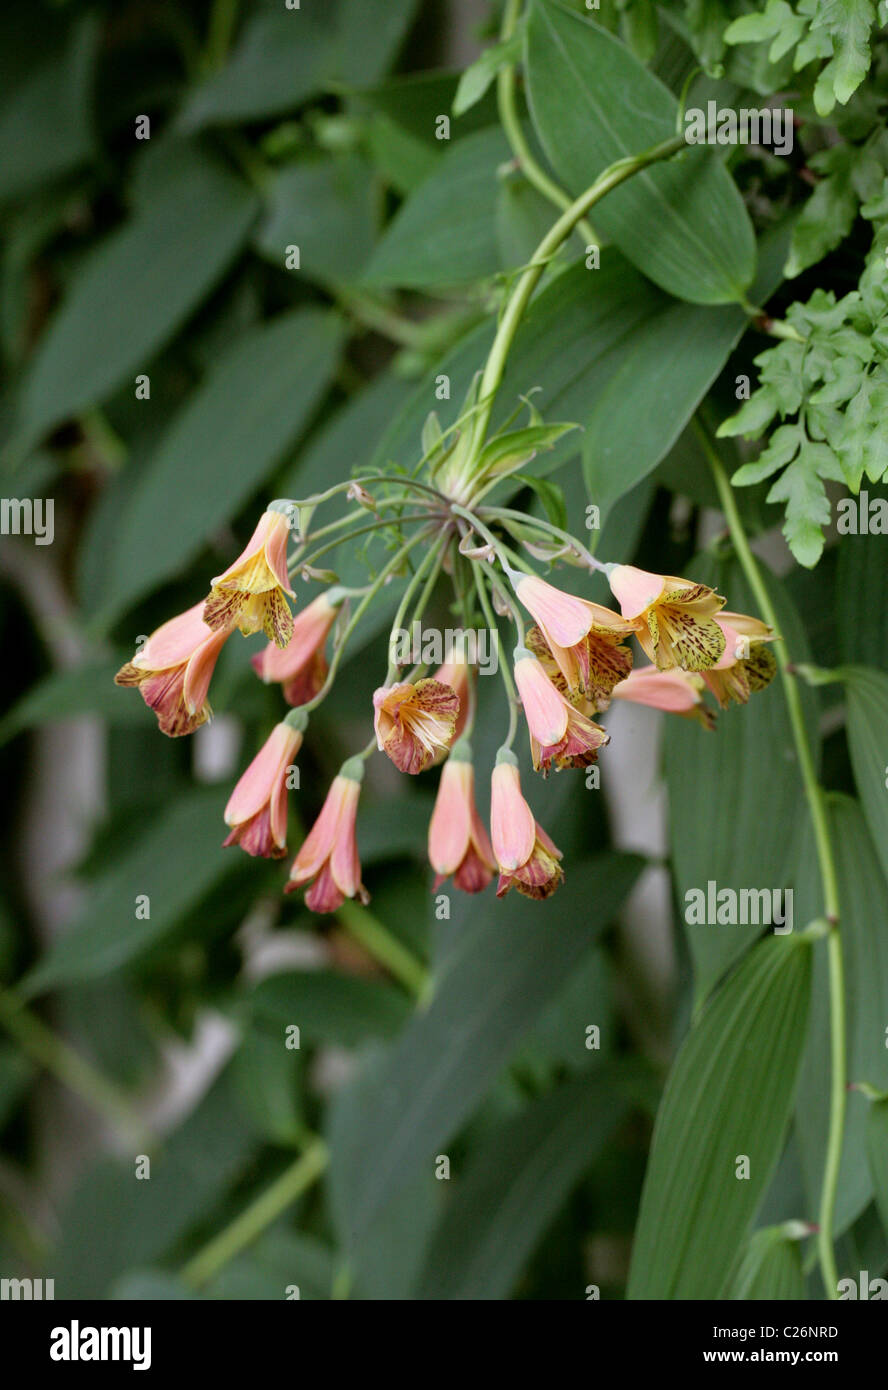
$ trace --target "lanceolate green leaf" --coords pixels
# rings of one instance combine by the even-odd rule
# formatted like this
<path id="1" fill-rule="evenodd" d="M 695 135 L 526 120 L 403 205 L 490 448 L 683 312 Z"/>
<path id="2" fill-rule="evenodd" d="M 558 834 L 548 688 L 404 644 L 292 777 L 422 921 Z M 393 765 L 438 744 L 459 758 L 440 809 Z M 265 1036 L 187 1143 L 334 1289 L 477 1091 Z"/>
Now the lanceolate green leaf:
<path id="1" fill-rule="evenodd" d="M 151 1153 L 150 1178 L 136 1178 L 133 1158 L 100 1160 L 80 1179 L 61 1211 L 59 1243 L 55 1255 L 56 1291 L 59 1297 L 97 1299 L 107 1296 L 109 1284 L 125 1271 L 145 1265 L 175 1246 L 190 1229 L 205 1221 L 248 1162 L 257 1144 L 236 1103 L 230 1071 L 225 1071 L 194 1110 L 157 1153 Z"/>
<path id="2" fill-rule="evenodd" d="M 59 985 L 94 978 L 120 968 L 170 932 L 181 918 L 224 876 L 243 868 L 222 850 L 224 794 L 217 788 L 179 796 L 169 809 L 141 828 L 138 840 L 103 873 L 88 905 L 22 981 L 20 988 L 30 996 Z M 121 699 L 133 693 L 120 691 Z"/>
<path id="3" fill-rule="evenodd" d="M 747 704 L 721 711 L 713 734 L 693 721 L 667 717 L 664 732 L 665 770 L 671 810 L 670 830 L 678 912 L 684 918 L 689 890 L 706 892 L 710 880 L 720 889 L 787 889 L 794 885 L 805 821 L 800 810 L 805 804 L 790 726 L 778 678 L 767 689 L 754 693 Z M 721 974 L 766 929 L 764 925 L 722 925 L 683 922 L 694 963 L 696 995 L 698 1002 Z M 736 562 L 720 567 L 705 555 L 688 567 L 694 578 L 710 584 L 728 599 L 728 609 L 756 614 L 755 601 Z M 793 659 L 806 659 L 804 629 L 777 578 L 768 577 L 768 584 Z M 804 696 L 810 730 L 816 737 L 816 701 L 809 690 Z M 763 779 L 766 769 L 780 769 L 780 776 L 769 778 L 767 794 L 763 794 Z"/>
<path id="4" fill-rule="evenodd" d="M 611 163 L 649 148 L 676 134 L 677 102 L 667 88 L 614 36 L 553 0 L 533 0 L 527 31 L 526 60 L 531 111 L 537 132 L 555 171 L 576 197 Z M 756 272 L 754 234 L 740 195 L 719 157 L 703 149 L 690 148 L 676 160 L 655 165 L 625 182 L 594 208 L 593 224 L 651 278 L 671 293 L 695 303 L 721 303 L 742 299 Z"/>
<path id="5" fill-rule="evenodd" d="M 852 534 L 840 538 L 838 546 L 838 567 L 835 596 L 835 615 L 842 660 L 848 662 L 888 670 L 888 605 L 884 600 L 885 572 L 885 537 L 881 534 Z M 876 499 L 888 505 L 888 488 L 870 484 L 866 489 L 871 506 Z M 862 496 L 858 505 L 864 510 Z"/>
<path id="6" fill-rule="evenodd" d="M 239 339 L 189 399 L 147 462 L 120 526 L 112 566 L 111 602 L 102 617 L 108 622 L 159 581 L 175 573 L 199 551 L 212 531 L 241 507 L 268 478 L 307 421 L 334 370 L 342 337 L 342 328 L 333 316 L 316 309 L 301 309 L 273 319 Z M 207 464 L 211 465 L 212 486 L 207 486 Z M 156 543 L 162 533 L 163 547 Z"/>
<path id="7" fill-rule="evenodd" d="M 880 1218 L 887 1238 L 888 1238 L 888 1100 L 882 1099 L 871 1104 L 867 1120 L 866 1145 L 872 1183 Z"/>
<path id="8" fill-rule="evenodd" d="M 275 7 L 265 6 L 246 22 L 227 64 L 191 93 L 180 118 L 182 128 L 191 130 L 206 126 L 233 124 L 295 110 L 309 98 L 345 83 L 352 85 L 379 80 L 394 56 L 415 10 L 416 0 L 326 0 L 322 3 L 286 9 L 283 2 Z"/>
<path id="9" fill-rule="evenodd" d="M 830 819 L 839 880 L 840 927 L 844 958 L 848 1080 L 888 1091 L 888 1050 L 885 1046 L 888 1021 L 888 889 L 858 803 L 846 796 L 831 798 Z M 811 1214 L 817 1211 L 828 1134 L 830 1054 L 829 981 L 824 942 L 815 943 L 811 1018 L 796 1108 L 796 1132 Z M 874 1196 L 864 1147 L 869 1104 L 861 1092 L 851 1091 L 847 1097 L 845 1136 L 836 1205 L 835 1230 L 841 1234 L 860 1214 Z M 822 911 L 819 876 L 810 836 L 796 894 L 799 926 Z"/>
<path id="10" fill-rule="evenodd" d="M 256 232 L 255 243 L 260 253 L 279 269 L 284 270 L 289 248 L 295 245 L 299 250 L 299 273 L 312 280 L 323 283 L 356 280 L 374 239 L 376 193 L 370 168 L 361 161 L 353 158 L 300 163 L 283 168 L 271 182 L 268 194 L 268 212 Z"/>
<path id="11" fill-rule="evenodd" d="M 602 381 L 585 424 L 583 443 L 584 474 L 590 494 L 604 510 L 652 469 L 672 447 L 711 385 L 715 382 L 750 322 L 746 313 L 738 307 L 694 306 L 658 295 L 648 322 L 617 353 L 613 372 Z M 779 285 L 789 230 L 784 224 L 762 239 L 759 248 L 759 271 L 750 294 L 755 302 L 766 303 Z M 599 274 L 610 273 L 610 255 L 605 247 Z"/>
<path id="12" fill-rule="evenodd" d="M 141 700 L 120 702 L 118 688 L 113 685 L 114 674 L 128 657 L 123 655 L 119 660 L 90 663 L 68 670 L 53 672 L 29 690 L 0 723 L 0 745 L 24 729 L 87 715 L 99 715 L 113 723 L 141 725 L 149 728 L 155 718 Z"/>
<path id="13" fill-rule="evenodd" d="M 785 1228 L 779 1226 L 762 1229 L 754 1233 L 745 1253 L 733 1287 L 732 1298 L 741 1301 L 778 1300 L 802 1300 L 806 1295 L 800 1241 L 786 1232 Z"/>
<path id="14" fill-rule="evenodd" d="M 557 918 L 557 950 L 552 950 L 554 917 L 525 900 L 505 904 L 508 916 L 491 911 L 465 934 L 447 957 L 430 1004 L 417 1014 L 370 1076 L 357 1079 L 335 1107 L 332 1130 L 332 1184 L 338 1224 L 348 1246 L 356 1246 L 393 1199 L 423 1171 L 431 1172 L 440 1145 L 450 1139 L 494 1080 L 523 1035 L 593 941 L 597 929 L 603 929 L 612 918 L 639 871 L 640 861 L 632 856 L 607 855 L 574 867 L 564 886 Z"/>
<path id="15" fill-rule="evenodd" d="M 627 1095 L 620 1090 L 618 1069 L 605 1067 L 546 1094 L 483 1138 L 464 1170 L 451 1173 L 449 1198 L 430 1248 L 417 1297 L 440 1300 L 502 1300 L 509 1296 L 526 1260 L 578 1180 L 602 1150 L 630 1108 Z"/>
<path id="16" fill-rule="evenodd" d="M 393 1036 L 407 1020 L 409 1006 L 403 991 L 390 984 L 326 970 L 306 970 L 298 972 L 289 971 L 271 976 L 256 986 L 249 998 L 251 1012 L 265 1024 L 279 1026 L 283 1038 L 285 1028 L 293 1024 L 300 1029 L 300 1041 L 307 1044 L 328 1043 L 344 1047 L 354 1046 L 369 1038 Z"/>
<path id="17" fill-rule="evenodd" d="M 844 668 L 847 697 L 847 731 L 853 769 L 864 815 L 885 875 L 888 879 L 888 744 L 888 675 L 860 666 Z"/>
<path id="18" fill-rule="evenodd" d="M 9 95 L 0 109 L 0 147 L 4 151 L 0 170 L 0 203 L 32 193 L 35 188 L 69 173 L 87 161 L 93 150 L 91 86 L 101 28 L 95 16 L 91 16 L 75 26 L 65 48 L 52 54 Z"/>
<path id="19" fill-rule="evenodd" d="M 632 1299 L 708 1299 L 724 1297 L 738 1248 L 775 1170 L 789 1120 L 804 1040 L 810 988 L 810 942 L 793 936 L 761 941 L 710 999 L 676 1056 L 657 1118 L 636 1233 L 627 1296 Z"/>
<path id="20" fill-rule="evenodd" d="M 70 415 L 101 402 L 118 387 L 149 370 L 153 355 L 167 342 L 226 270 L 245 240 L 258 205 L 249 187 L 220 164 L 207 160 L 193 164 L 187 179 L 167 185 L 161 198 L 103 242 L 83 267 L 46 331 L 25 381 L 21 401 L 21 431 L 30 443 Z"/>
<path id="21" fill-rule="evenodd" d="M 502 268 L 496 233 L 496 217 L 498 190 L 497 168 L 509 158 L 509 146 L 499 126 L 467 136 L 452 146 L 431 173 L 401 207 L 376 248 L 362 277 L 367 285 L 418 288 L 455 285 L 490 275 Z"/>

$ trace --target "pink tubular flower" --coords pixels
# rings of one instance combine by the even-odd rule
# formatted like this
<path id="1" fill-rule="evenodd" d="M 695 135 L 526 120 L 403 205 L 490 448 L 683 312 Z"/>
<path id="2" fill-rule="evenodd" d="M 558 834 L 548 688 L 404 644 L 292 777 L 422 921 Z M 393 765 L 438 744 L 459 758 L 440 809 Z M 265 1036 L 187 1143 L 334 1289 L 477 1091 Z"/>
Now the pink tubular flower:
<path id="1" fill-rule="evenodd" d="M 715 728 L 715 714 L 702 700 L 703 678 L 699 675 L 675 669 L 668 671 L 658 671 L 653 665 L 633 670 L 628 678 L 613 690 L 614 698 L 645 705 L 663 711 L 698 720 L 706 729 L 711 730 Z"/>
<path id="2" fill-rule="evenodd" d="M 301 745 L 307 721 L 304 714 L 299 721 L 278 723 L 262 748 L 239 779 L 225 809 L 224 820 L 232 828 L 224 843 L 224 848 L 238 843 L 249 855 L 276 858 L 286 855 L 287 809 L 287 777 L 289 768 Z"/>
<path id="3" fill-rule="evenodd" d="M 617 682 L 625 678 L 632 666 L 632 653 L 621 640 L 635 631 L 635 624 L 604 607 L 563 592 L 535 575 L 525 575 L 515 580 L 515 591 L 520 601 L 534 617 L 538 627 L 531 632 L 541 636 L 561 674 L 569 697 L 583 695 L 598 708 L 606 708 L 612 689 Z M 534 649 L 534 639 L 527 644 Z"/>
<path id="4" fill-rule="evenodd" d="M 319 596 L 294 618 L 290 642 L 282 649 L 272 642 L 263 651 L 250 658 L 253 668 L 265 683 L 281 682 L 285 700 L 292 706 L 300 706 L 313 699 L 323 686 L 328 670 L 324 649 L 327 636 L 339 610 L 342 600 L 334 590 Z"/>
<path id="5" fill-rule="evenodd" d="M 492 775 L 491 790 L 491 837 L 493 852 L 500 872 L 496 897 L 502 897 L 514 886 L 520 893 L 534 899 L 545 899 L 555 892 L 563 878 L 563 871 L 560 865 L 561 853 L 535 819 L 521 792 L 517 760 L 508 750 L 501 750 Z"/>
<path id="6" fill-rule="evenodd" d="M 224 573 L 213 579 L 211 591 L 204 605 L 204 619 L 210 628 L 238 626 L 246 636 L 262 630 L 277 647 L 286 647 L 292 633 L 293 621 L 285 596 L 293 596 L 287 567 L 288 519 L 284 512 L 273 504 L 262 515 L 249 542 L 242 553 Z"/>
<path id="7" fill-rule="evenodd" d="M 307 884 L 312 884 L 305 896 L 306 905 L 312 912 L 325 913 L 336 911 L 347 898 L 358 898 L 361 903 L 369 902 L 369 896 L 361 881 L 361 873 L 355 834 L 356 815 L 363 769 L 362 760 L 355 758 L 346 762 L 332 783 L 322 810 L 294 860 L 285 892 L 292 892 Z"/>
<path id="8" fill-rule="evenodd" d="M 455 886 L 466 893 L 478 893 L 488 886 L 496 867 L 489 839 L 475 807 L 474 794 L 474 773 L 468 745 L 464 742 L 455 746 L 442 771 L 438 793 L 428 832 L 428 850 L 430 862 L 436 873 L 435 889 L 452 874 Z"/>
<path id="9" fill-rule="evenodd" d="M 776 672 L 777 664 L 773 655 L 765 644 L 776 639 L 774 632 L 769 625 L 751 616 L 730 612 L 724 612 L 715 619 L 725 636 L 725 651 L 716 665 L 703 673 L 703 679 L 722 708 L 728 708 L 732 700 L 741 704 L 747 702 L 752 692 L 766 688 Z"/>
<path id="10" fill-rule="evenodd" d="M 549 678 L 539 660 L 528 649 L 518 648 L 515 653 L 515 678 L 529 729 L 534 768 L 548 774 L 553 762 L 558 769 L 569 767 L 587 767 L 597 760 L 598 749 L 609 741 L 609 737 L 601 727 L 573 706 Z"/>
<path id="11" fill-rule="evenodd" d="M 211 631 L 202 618 L 203 603 L 198 603 L 154 631 L 131 662 L 126 663 L 115 676 L 115 683 L 121 686 L 138 688 L 145 702 L 157 714 L 160 731 L 175 738 L 191 733 L 211 718 L 211 708 L 207 698 L 210 681 L 220 650 L 230 634 L 230 627 Z"/>
<path id="12" fill-rule="evenodd" d="M 414 683 L 405 681 L 377 689 L 374 694 L 375 726 L 378 746 L 401 771 L 413 775 L 422 771 L 450 746 L 459 709 L 459 698 L 451 688 L 437 680 L 426 677 Z"/>
<path id="13" fill-rule="evenodd" d="M 700 671 L 710 668 L 718 662 L 725 649 L 724 634 L 714 618 L 726 601 L 709 587 L 682 578 L 654 574 L 629 565 L 613 565 L 609 573 L 610 587 L 620 604 L 623 617 L 633 622 L 638 640 L 648 657 L 662 671 L 678 666 L 685 670 Z"/>

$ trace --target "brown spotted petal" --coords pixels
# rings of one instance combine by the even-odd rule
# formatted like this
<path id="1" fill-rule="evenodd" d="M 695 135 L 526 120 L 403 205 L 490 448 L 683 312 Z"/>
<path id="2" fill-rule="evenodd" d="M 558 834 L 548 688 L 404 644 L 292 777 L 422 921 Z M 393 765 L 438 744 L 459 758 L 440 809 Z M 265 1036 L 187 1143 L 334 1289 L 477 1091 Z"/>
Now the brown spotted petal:
<path id="1" fill-rule="evenodd" d="M 724 612 L 715 619 L 725 638 L 725 649 L 715 667 L 703 672 L 703 678 L 722 708 L 727 708 L 731 702 L 746 703 L 751 693 L 764 688 L 770 683 L 776 671 L 776 659 L 765 644 L 776 639 L 773 629 L 759 619 L 743 614 Z"/>
<path id="2" fill-rule="evenodd" d="M 414 776 L 431 765 L 452 743 L 460 706 L 459 697 L 451 687 L 433 678 L 424 678 L 414 683 L 405 681 L 377 689 L 373 697 L 377 745 L 401 771 Z"/>
<path id="3" fill-rule="evenodd" d="M 701 615 L 678 601 L 671 603 L 662 602 L 650 610 L 647 616 L 647 632 L 640 630 L 637 635 L 641 645 L 660 670 L 665 671 L 677 667 L 690 671 L 704 671 L 717 664 L 725 650 L 725 635 L 713 617 Z"/>
<path id="4" fill-rule="evenodd" d="M 204 620 L 210 628 L 237 626 L 246 636 L 262 630 L 277 647 L 286 647 L 293 632 L 293 620 L 285 595 L 293 596 L 287 568 L 287 547 L 290 523 L 283 511 L 269 510 L 264 513 L 244 551 L 227 570 L 213 579 L 211 591 L 204 606 Z"/>
<path id="5" fill-rule="evenodd" d="M 664 671 L 677 667 L 692 671 L 703 671 L 717 664 L 725 650 L 724 634 L 715 619 L 725 600 L 708 586 L 678 577 L 651 573 L 628 565 L 615 565 L 609 573 L 609 583 L 620 604 L 623 617 L 633 622 L 639 643 L 658 669 Z"/>

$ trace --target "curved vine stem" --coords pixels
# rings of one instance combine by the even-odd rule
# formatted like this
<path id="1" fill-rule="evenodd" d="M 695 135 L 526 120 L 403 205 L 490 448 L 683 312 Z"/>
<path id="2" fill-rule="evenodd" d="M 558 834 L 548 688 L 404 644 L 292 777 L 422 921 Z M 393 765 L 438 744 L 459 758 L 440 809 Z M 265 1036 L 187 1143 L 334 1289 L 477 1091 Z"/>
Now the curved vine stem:
<path id="1" fill-rule="evenodd" d="M 589 209 L 620 184 L 650 165 L 671 157 L 686 147 L 684 136 L 678 134 L 635 156 L 630 156 L 613 163 L 567 208 L 538 245 L 529 263 L 520 276 L 507 303 L 484 368 L 478 394 L 478 405 L 473 424 L 473 446 L 469 456 L 475 465 L 486 435 L 495 396 L 502 381 L 509 351 L 533 292 L 552 258 Z M 476 469 L 468 473 L 467 483 L 477 476 Z"/>
<path id="2" fill-rule="evenodd" d="M 324 1172 L 329 1162 L 329 1151 L 321 1137 L 306 1135 L 302 1152 L 276 1179 L 227 1226 L 194 1256 L 180 1271 L 181 1280 L 192 1289 L 201 1289 L 233 1259 L 252 1243 L 294 1202 L 307 1191 Z"/>
<path id="3" fill-rule="evenodd" d="M 824 915 L 829 925 L 827 940 L 830 991 L 831 1071 L 829 1128 L 818 1221 L 818 1254 L 827 1299 L 838 1299 L 838 1278 L 833 1239 L 834 1218 L 845 1125 L 847 1064 L 844 971 L 841 939 L 839 930 L 840 904 L 837 872 L 824 790 L 819 782 L 803 714 L 797 678 L 790 668 L 790 659 L 782 640 L 774 648 L 815 838 L 824 902 Z M 695 428 L 710 466 L 736 554 L 765 620 L 780 637 L 779 623 L 757 562 L 750 547 L 728 476 L 701 424 L 695 420 Z"/>
<path id="4" fill-rule="evenodd" d="M 500 660 L 499 669 L 505 691 L 509 715 L 509 721 L 507 733 L 503 743 L 504 747 L 511 748 L 517 732 L 519 700 L 516 688 L 507 661 Z M 486 575 L 480 562 L 472 561 L 472 567 L 475 577 L 477 593 L 482 612 L 491 632 L 499 636 L 499 628 L 485 586 Z"/>
<path id="5" fill-rule="evenodd" d="M 506 64 L 497 75 L 497 98 L 500 121 L 520 170 L 527 180 L 543 197 L 562 210 L 569 208 L 573 200 L 546 172 L 535 158 L 526 139 L 518 111 L 516 73 L 514 64 Z M 501 41 L 508 40 L 514 32 L 521 8 L 522 0 L 506 0 L 500 34 Z M 581 217 L 575 225 L 585 244 L 596 244 L 596 233 L 587 219 Z"/>

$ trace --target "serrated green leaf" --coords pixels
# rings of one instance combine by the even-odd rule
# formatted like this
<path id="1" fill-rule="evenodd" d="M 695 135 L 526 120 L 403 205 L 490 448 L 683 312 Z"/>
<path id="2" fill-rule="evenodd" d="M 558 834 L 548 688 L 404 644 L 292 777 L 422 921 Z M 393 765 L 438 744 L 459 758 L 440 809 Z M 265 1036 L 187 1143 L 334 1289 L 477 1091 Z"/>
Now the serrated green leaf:
<path id="1" fill-rule="evenodd" d="M 769 425 L 778 408 L 779 403 L 775 393 L 768 386 L 756 391 L 740 408 L 736 413 L 720 425 L 717 432 L 718 437 L 734 437 L 742 435 L 748 438 L 758 437 L 763 430 Z M 738 473 L 732 481 L 737 482 Z"/>
<path id="2" fill-rule="evenodd" d="M 814 91 L 814 105 L 819 116 L 829 115 L 837 101 L 841 104 L 846 104 L 865 77 L 870 65 L 870 33 L 876 21 L 877 12 L 872 0 L 820 0 L 814 12 L 813 29 L 822 28 L 828 33 L 833 54 L 831 60 L 820 73 Z"/>
<path id="3" fill-rule="evenodd" d="M 827 445 L 805 441 L 797 458 L 787 466 L 771 488 L 766 499 L 769 503 L 786 502 L 786 512 L 783 533 L 796 560 L 807 568 L 813 567 L 821 556 L 825 542 L 824 529 L 831 520 L 830 505 L 823 482 L 824 478 L 836 480 L 842 477 L 840 466 L 832 450 Z"/>
<path id="4" fill-rule="evenodd" d="M 794 225 L 791 250 L 785 269 L 787 277 L 792 278 L 819 261 L 849 234 L 859 206 L 859 200 L 851 176 L 861 153 L 852 145 L 840 145 L 812 157 L 810 164 L 822 176 Z"/>

